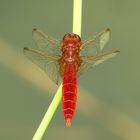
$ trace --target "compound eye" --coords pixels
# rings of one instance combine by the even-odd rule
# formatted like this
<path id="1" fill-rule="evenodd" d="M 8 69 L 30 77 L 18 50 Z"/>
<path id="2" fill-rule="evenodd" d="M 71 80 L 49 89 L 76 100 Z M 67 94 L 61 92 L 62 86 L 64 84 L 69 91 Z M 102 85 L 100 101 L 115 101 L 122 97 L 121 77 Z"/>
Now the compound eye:
<path id="1" fill-rule="evenodd" d="M 79 41 L 81 41 L 81 39 L 79 35 L 76 35 L 76 39 Z"/>
<path id="2" fill-rule="evenodd" d="M 64 35 L 63 40 L 65 40 L 65 37 L 66 39 L 68 35 L 66 35 L 68 34 Z"/>

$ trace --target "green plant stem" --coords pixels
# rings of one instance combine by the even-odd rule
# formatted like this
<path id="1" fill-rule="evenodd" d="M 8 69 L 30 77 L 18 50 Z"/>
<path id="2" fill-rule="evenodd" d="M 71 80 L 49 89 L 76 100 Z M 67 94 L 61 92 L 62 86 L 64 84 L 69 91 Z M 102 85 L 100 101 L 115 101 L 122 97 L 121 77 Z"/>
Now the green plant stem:
<path id="1" fill-rule="evenodd" d="M 41 140 L 45 132 L 48 127 L 51 120 L 60 102 L 62 97 L 62 84 L 61 84 L 58 89 L 50 105 L 41 122 L 39 126 L 34 135 L 32 140 Z M 73 33 L 75 33 L 81 36 L 81 29 L 82 13 L 82 0 L 73 0 Z"/>
<path id="2" fill-rule="evenodd" d="M 62 89 L 62 84 L 61 84 L 58 89 L 49 107 L 42 120 L 34 136 L 32 140 L 41 140 L 50 122 L 59 104 L 61 100 L 62 94 L 61 95 Z"/>
<path id="3" fill-rule="evenodd" d="M 78 34 L 80 36 L 81 36 L 81 32 L 82 20 L 82 0 L 73 0 L 73 33 Z"/>

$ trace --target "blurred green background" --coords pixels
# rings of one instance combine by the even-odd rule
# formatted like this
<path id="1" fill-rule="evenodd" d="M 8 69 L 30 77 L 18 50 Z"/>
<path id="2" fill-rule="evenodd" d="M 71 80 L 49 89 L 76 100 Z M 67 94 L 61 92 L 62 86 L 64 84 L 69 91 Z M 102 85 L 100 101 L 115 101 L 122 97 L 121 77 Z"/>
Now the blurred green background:
<path id="1" fill-rule="evenodd" d="M 140 63 L 139 65 L 140 55 L 139 53 L 140 49 L 139 43 L 140 31 L 140 0 L 83 0 L 83 11 L 82 34 L 82 38 L 84 39 L 94 35 L 106 27 L 110 27 L 112 31 L 110 42 L 106 46 L 107 50 L 114 49 L 120 49 L 121 53 L 114 58 L 94 68 L 79 78 L 79 84 L 77 109 L 70 129 L 66 129 L 62 111 L 60 105 L 43 139 L 44 140 L 69 140 L 73 139 L 80 140 L 135 140 L 140 140 Z M 62 38 L 65 33 L 72 31 L 72 0 L 67 1 L 65 0 L 41 0 L 37 1 L 31 0 L 0 0 L 0 140 L 30 140 L 34 134 L 40 122 L 50 103 L 57 88 L 54 83 L 51 82 L 42 70 L 32 63 L 24 56 L 22 51 L 24 47 L 30 46 L 32 38 L 31 31 L 33 27 L 38 28 L 47 33 L 47 34 L 56 38 Z"/>

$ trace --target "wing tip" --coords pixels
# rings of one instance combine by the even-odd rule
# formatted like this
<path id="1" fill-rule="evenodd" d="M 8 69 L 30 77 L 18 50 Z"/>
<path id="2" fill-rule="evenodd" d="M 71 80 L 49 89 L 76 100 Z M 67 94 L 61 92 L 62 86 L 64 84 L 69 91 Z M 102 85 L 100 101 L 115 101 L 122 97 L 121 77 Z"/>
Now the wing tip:
<path id="1" fill-rule="evenodd" d="M 22 49 L 25 51 L 30 49 L 26 47 L 25 47 Z"/>
<path id="2" fill-rule="evenodd" d="M 37 29 L 38 28 L 33 28 L 32 31 L 36 31 Z"/>
<path id="3" fill-rule="evenodd" d="M 106 31 L 110 32 L 112 30 L 110 28 L 106 28 Z"/>
<path id="4" fill-rule="evenodd" d="M 26 54 L 27 52 L 28 50 L 29 52 L 29 48 L 25 47 L 23 49 L 23 53 Z"/>
<path id="5" fill-rule="evenodd" d="M 34 27 L 33 29 L 32 27 L 32 35 L 35 34 L 33 33 L 38 31 L 38 29 Z"/>
<path id="6" fill-rule="evenodd" d="M 115 53 L 119 53 L 120 51 L 121 50 L 116 50 Z"/>

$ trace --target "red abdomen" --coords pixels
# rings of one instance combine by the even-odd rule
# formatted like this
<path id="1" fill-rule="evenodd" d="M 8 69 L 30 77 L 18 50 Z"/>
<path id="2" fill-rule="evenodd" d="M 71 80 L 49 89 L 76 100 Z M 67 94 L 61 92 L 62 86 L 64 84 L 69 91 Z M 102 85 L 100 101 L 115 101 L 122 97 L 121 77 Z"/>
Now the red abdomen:
<path id="1" fill-rule="evenodd" d="M 62 89 L 62 105 L 64 116 L 66 120 L 66 126 L 69 127 L 70 127 L 71 121 L 73 117 L 75 110 L 76 105 L 77 93 L 77 83 L 76 72 L 75 65 L 73 64 L 66 64 L 64 70 L 63 84 Z"/>

